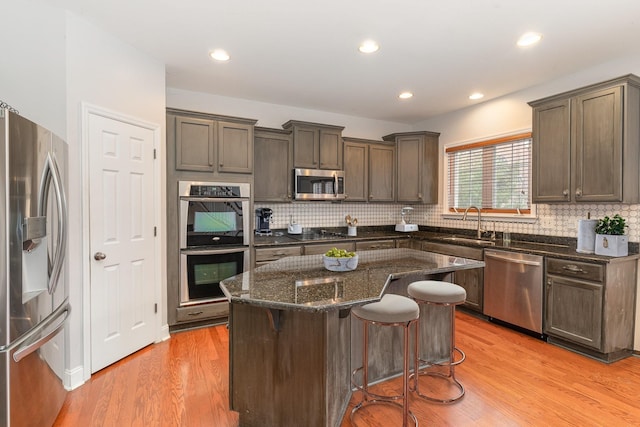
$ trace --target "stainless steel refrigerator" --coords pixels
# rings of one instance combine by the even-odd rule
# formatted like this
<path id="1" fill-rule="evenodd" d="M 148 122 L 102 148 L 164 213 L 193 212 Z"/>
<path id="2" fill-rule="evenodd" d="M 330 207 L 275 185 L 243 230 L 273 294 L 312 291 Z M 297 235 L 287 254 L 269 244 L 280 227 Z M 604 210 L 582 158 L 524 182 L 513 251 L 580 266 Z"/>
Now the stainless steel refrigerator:
<path id="1" fill-rule="evenodd" d="M 0 426 L 52 426 L 67 394 L 62 381 L 66 358 L 65 329 L 70 311 L 65 274 L 65 259 L 67 235 L 66 188 L 67 144 L 49 131 L 7 109 L 0 109 L 0 403 Z"/>

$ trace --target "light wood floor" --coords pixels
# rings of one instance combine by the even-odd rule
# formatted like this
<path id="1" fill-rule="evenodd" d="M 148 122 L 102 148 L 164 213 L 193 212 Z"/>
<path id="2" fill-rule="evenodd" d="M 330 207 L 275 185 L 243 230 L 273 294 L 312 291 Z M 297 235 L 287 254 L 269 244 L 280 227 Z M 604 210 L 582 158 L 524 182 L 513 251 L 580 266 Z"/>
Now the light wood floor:
<path id="1" fill-rule="evenodd" d="M 411 406 L 422 425 L 447 426 L 640 426 L 640 358 L 633 357 L 608 365 L 568 351 L 458 311 L 456 344 L 467 353 L 467 360 L 457 368 L 457 376 L 467 389 L 465 397 L 453 405 L 439 405 L 412 398 Z M 225 427 L 238 425 L 237 415 L 228 410 L 228 334 L 224 325 L 176 333 L 166 342 L 150 346 L 94 375 L 88 383 L 70 393 L 55 426 L 59 427 L 96 426 L 194 426 Z M 362 417 L 360 425 L 389 427 L 396 410 L 383 406 L 374 409 L 376 421 Z M 384 388 L 401 389 L 400 379 L 385 383 Z M 351 427 L 351 423 L 347 415 L 340 427 Z M 351 404 L 359 396 L 356 392 Z"/>

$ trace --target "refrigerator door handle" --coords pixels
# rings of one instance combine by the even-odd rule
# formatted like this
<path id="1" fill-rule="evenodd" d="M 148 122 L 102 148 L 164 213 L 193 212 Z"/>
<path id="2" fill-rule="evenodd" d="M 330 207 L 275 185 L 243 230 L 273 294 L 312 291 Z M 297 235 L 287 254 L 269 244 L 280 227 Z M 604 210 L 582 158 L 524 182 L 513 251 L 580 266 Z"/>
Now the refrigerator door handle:
<path id="1" fill-rule="evenodd" d="M 14 352 L 13 357 L 14 361 L 19 362 L 26 357 L 37 350 L 57 335 L 64 327 L 67 319 L 70 313 L 70 306 L 65 299 L 65 303 L 58 308 L 49 318 L 42 322 L 35 328 L 27 333 L 19 342 L 14 343 L 8 350 L 11 351 L 11 347 L 20 347 Z M 53 324 L 55 326 L 42 336 L 40 335 Z"/>
<path id="2" fill-rule="evenodd" d="M 67 209 L 62 180 L 55 160 L 49 152 L 46 159 L 40 183 L 40 189 L 38 197 L 38 216 L 46 217 L 49 189 L 52 181 L 54 186 L 58 214 L 57 218 L 58 222 L 57 244 L 50 271 L 49 280 L 47 287 L 50 294 L 54 293 L 57 287 L 59 278 L 63 265 L 66 248 L 66 241 Z"/>

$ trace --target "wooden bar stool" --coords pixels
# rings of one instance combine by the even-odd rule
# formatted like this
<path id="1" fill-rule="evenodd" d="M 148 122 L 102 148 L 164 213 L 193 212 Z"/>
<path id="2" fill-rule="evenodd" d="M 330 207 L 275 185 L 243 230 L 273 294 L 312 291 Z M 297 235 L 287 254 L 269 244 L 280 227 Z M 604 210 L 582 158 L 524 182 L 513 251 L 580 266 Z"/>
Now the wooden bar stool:
<path id="1" fill-rule="evenodd" d="M 410 328 L 412 324 L 416 323 L 419 317 L 419 307 L 416 302 L 409 298 L 393 294 L 385 294 L 381 300 L 377 302 L 358 307 L 352 309 L 352 315 L 363 321 L 363 366 L 354 370 L 351 379 L 352 385 L 363 393 L 362 399 L 353 409 L 351 413 L 351 422 L 355 426 L 354 416 L 357 411 L 368 405 L 377 404 L 389 404 L 401 407 L 403 412 L 403 427 L 408 426 L 408 418 L 411 417 L 416 427 L 418 426 L 417 418 L 409 409 L 408 401 L 409 393 L 409 384 Z M 370 324 L 381 326 L 395 326 L 404 328 L 403 361 L 403 391 L 401 395 L 391 396 L 386 396 L 375 394 L 369 391 L 368 376 L 368 343 L 369 337 L 368 330 Z M 362 385 L 356 384 L 355 375 L 362 369 L 363 373 Z M 402 399 L 402 405 L 395 401 Z"/>
<path id="2" fill-rule="evenodd" d="M 452 283 L 440 281 L 426 280 L 411 283 L 408 287 L 408 294 L 420 305 L 432 305 L 448 307 L 450 312 L 450 346 L 448 360 L 437 362 L 420 359 L 420 352 L 419 325 L 415 329 L 414 358 L 414 370 L 411 376 L 413 380 L 412 390 L 421 397 L 430 401 L 445 404 L 452 403 L 463 397 L 465 393 L 464 386 L 455 378 L 455 366 L 463 362 L 466 356 L 464 352 L 455 346 L 455 306 L 464 303 L 466 296 L 466 289 Z M 431 396 L 420 391 L 420 376 L 429 376 L 447 379 L 458 390 L 453 397 Z M 448 372 L 446 374 L 429 369 L 433 367 L 445 367 Z M 420 370 L 420 363 L 428 365 Z M 456 353 L 460 355 L 456 361 Z"/>

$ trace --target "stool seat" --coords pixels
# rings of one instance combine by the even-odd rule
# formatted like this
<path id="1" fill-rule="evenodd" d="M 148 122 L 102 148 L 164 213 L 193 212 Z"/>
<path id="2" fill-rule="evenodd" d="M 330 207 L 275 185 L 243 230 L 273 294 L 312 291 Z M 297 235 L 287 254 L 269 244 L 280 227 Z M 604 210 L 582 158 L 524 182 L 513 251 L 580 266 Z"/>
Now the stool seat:
<path id="1" fill-rule="evenodd" d="M 408 287 L 408 294 L 415 299 L 425 301 L 441 304 L 460 304 L 464 302 L 466 298 L 466 292 L 464 288 L 458 285 L 452 283 L 439 281 L 428 280 L 412 282 Z"/>
<path id="2" fill-rule="evenodd" d="M 419 317 L 419 307 L 416 302 L 408 298 L 394 294 L 385 294 L 380 301 L 353 308 L 352 313 L 359 318 L 368 321 L 382 323 L 400 323 L 412 321 Z"/>

